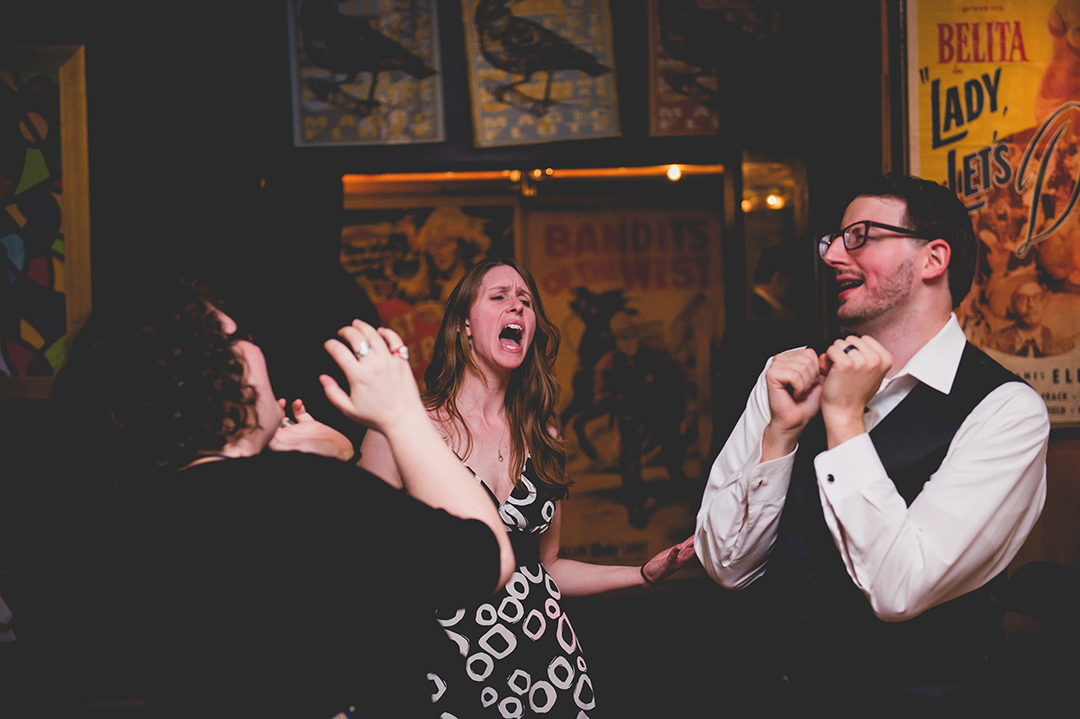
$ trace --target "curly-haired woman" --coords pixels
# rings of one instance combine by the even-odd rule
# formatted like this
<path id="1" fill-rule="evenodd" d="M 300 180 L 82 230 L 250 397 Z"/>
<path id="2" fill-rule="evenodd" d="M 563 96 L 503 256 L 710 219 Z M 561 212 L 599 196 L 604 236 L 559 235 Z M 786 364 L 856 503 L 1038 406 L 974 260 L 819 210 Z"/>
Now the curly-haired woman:
<path id="1" fill-rule="evenodd" d="M 118 457 L 124 485 L 137 499 L 133 534 L 147 549 L 147 596 L 152 605 L 150 706 L 157 716 L 304 716 L 329 718 L 352 707 L 359 716 L 434 715 L 425 690 L 424 668 L 411 656 L 419 644 L 443 638 L 432 618 L 435 606 L 451 601 L 479 600 L 503 585 L 513 570 L 513 553 L 491 502 L 440 439 L 429 422 L 397 334 L 356 322 L 325 345 L 348 379 L 348 394 L 328 377 L 320 378 L 330 400 L 349 417 L 376 429 L 389 440 L 407 493 L 397 491 L 348 462 L 354 451 L 345 437 L 310 417 L 299 400 L 292 405 L 297 421 L 283 426 L 285 401 L 275 399 L 260 347 L 237 333 L 236 323 L 195 287 L 181 284 L 114 314 L 93 317 L 78 337 L 57 390 L 83 426 L 94 429 L 100 456 Z"/>
<path id="2" fill-rule="evenodd" d="M 553 367 L 559 344 L 558 330 L 546 317 L 533 278 L 522 265 L 511 259 L 486 259 L 469 270 L 451 294 L 426 376 L 427 388 L 423 396 L 430 418 L 445 442 L 476 475 L 495 503 L 514 544 L 518 568 L 506 587 L 494 597 L 471 605 L 451 604 L 439 613 L 440 623 L 465 660 L 466 686 L 456 686 L 449 669 L 433 672 L 435 705 L 451 716 L 519 716 L 542 713 L 547 716 L 578 717 L 595 707 L 592 684 L 575 632 L 558 602 L 562 595 L 582 596 L 658 582 L 694 557 L 691 539 L 662 552 L 642 566 L 600 566 L 559 558 L 561 499 L 567 495 L 565 452 L 557 432 L 555 409 L 558 389 Z M 363 441 L 360 466 L 399 486 L 390 444 L 378 432 L 369 432 Z"/>

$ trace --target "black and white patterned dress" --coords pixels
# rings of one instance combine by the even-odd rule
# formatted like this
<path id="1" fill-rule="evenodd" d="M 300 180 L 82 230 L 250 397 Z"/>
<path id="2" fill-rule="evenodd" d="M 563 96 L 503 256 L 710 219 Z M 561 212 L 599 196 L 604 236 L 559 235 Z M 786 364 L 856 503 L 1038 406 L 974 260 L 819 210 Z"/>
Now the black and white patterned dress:
<path id="1" fill-rule="evenodd" d="M 580 645 L 569 619 L 559 605 L 560 591 L 539 560 L 539 536 L 549 528 L 557 507 L 553 496 L 538 491 L 531 460 L 527 462 L 521 479 L 499 511 L 514 546 L 518 567 L 505 588 L 480 605 L 440 611 L 437 616 L 446 633 L 459 649 L 467 678 L 461 678 L 460 667 L 430 673 L 434 701 L 442 719 L 464 719 L 479 716 L 507 719 L 530 716 L 588 718 L 595 705 L 592 683 Z"/>

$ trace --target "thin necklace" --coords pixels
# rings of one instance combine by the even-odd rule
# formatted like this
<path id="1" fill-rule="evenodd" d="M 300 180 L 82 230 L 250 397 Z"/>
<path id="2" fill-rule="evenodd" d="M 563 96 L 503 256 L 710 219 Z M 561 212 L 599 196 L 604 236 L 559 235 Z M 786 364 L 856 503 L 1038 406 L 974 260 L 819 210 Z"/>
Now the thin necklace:
<path id="1" fill-rule="evenodd" d="M 501 452 L 501 442 L 497 443 L 493 440 L 488 432 L 481 426 L 480 428 L 483 433 L 489 440 L 491 442 L 496 445 L 497 450 L 498 454 L 498 461 L 501 463 L 505 460 Z"/>

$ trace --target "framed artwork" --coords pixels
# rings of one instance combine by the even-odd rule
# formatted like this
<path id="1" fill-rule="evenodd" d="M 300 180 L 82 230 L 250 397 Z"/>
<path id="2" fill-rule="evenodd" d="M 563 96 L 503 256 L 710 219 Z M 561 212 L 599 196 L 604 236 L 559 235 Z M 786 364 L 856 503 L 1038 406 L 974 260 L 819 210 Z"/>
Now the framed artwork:
<path id="1" fill-rule="evenodd" d="M 10 46 L 0 50 L 0 104 L 11 119 L 0 132 L 0 270 L 0 398 L 47 398 L 54 376 L 65 361 L 71 336 L 90 312 L 90 292 L 87 118 L 84 50 L 83 46 Z"/>
<path id="2" fill-rule="evenodd" d="M 968 338 L 1043 394 L 1053 425 L 1080 424 L 1080 211 L 1080 66 L 1068 41 L 1080 28 L 1057 0 L 1005 0 L 976 6 L 958 0 L 938 2 L 907 0 L 907 70 L 910 172 L 949 185 L 967 205 L 983 253 L 973 286 L 957 311 Z"/>
<path id="3" fill-rule="evenodd" d="M 649 51 L 649 122 L 650 136 L 679 136 L 715 134 L 719 128 L 719 110 L 720 98 L 718 75 L 720 56 L 720 28 L 724 20 L 715 2 L 707 0 L 677 3 L 649 0 L 648 11 Z"/>
<path id="4" fill-rule="evenodd" d="M 619 132 L 611 17 L 607 0 L 577 0 L 572 3 L 554 3 L 543 0 L 463 0 L 463 10 L 474 125 L 474 144 L 480 148 L 617 136 Z"/>
<path id="5" fill-rule="evenodd" d="M 348 195 L 346 199 L 340 258 L 342 266 L 366 292 L 378 311 L 382 322 L 400 335 L 409 348 L 411 365 L 418 382 L 422 382 L 423 374 L 431 360 L 435 339 L 449 295 L 465 272 L 478 261 L 486 257 L 513 257 L 518 236 L 518 205 L 515 199 L 482 197 L 472 198 L 374 197 Z"/>
<path id="6" fill-rule="evenodd" d="M 377 145 L 440 142 L 445 139 L 436 0 L 289 0 L 289 39 L 294 141 L 295 146 Z"/>
<path id="7" fill-rule="evenodd" d="M 597 563 L 638 564 L 692 533 L 701 490 L 697 480 L 708 458 L 712 433 L 710 363 L 711 343 L 722 335 L 725 316 L 720 217 L 714 210 L 636 209 L 545 209 L 526 212 L 527 263 L 536 280 L 549 318 L 559 327 L 563 338 L 555 368 L 561 389 L 559 411 L 567 454 L 567 468 L 575 483 L 571 497 L 563 504 L 562 555 Z"/>

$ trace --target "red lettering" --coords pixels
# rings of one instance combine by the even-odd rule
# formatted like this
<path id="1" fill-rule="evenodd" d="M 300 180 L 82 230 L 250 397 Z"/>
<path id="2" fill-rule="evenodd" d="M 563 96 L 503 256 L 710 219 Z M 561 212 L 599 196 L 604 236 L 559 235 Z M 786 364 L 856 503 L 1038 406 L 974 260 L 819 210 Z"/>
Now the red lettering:
<path id="1" fill-rule="evenodd" d="M 954 35 L 954 31 L 952 25 L 942 23 L 937 24 L 938 34 L 939 63 L 945 64 L 951 62 L 954 56 L 954 49 L 952 44 Z"/>
<path id="2" fill-rule="evenodd" d="M 570 231 L 565 225 L 557 224 L 548 224 L 545 228 L 545 236 L 544 245 L 547 256 L 552 257 L 563 257 L 571 252 Z"/>
<path id="3" fill-rule="evenodd" d="M 639 285 L 642 289 L 649 289 L 649 275 L 650 263 L 648 259 L 643 257 L 635 257 L 633 258 L 624 258 L 622 262 L 625 287 L 628 290 L 636 289 Z"/>
<path id="4" fill-rule="evenodd" d="M 655 283 L 657 289 L 665 289 L 669 288 L 667 275 L 668 263 L 667 258 L 662 257 L 655 260 L 654 265 L 656 269 Z"/>
<path id="5" fill-rule="evenodd" d="M 632 225 L 631 233 L 633 249 L 638 252 L 643 252 L 649 249 L 652 242 L 652 230 L 649 224 L 644 222 L 634 221 Z"/>
<path id="6" fill-rule="evenodd" d="M 1008 23 L 1004 22 L 995 22 L 994 27 L 999 33 L 999 60 L 1004 62 L 1006 53 L 1006 38 L 1008 26 Z"/>
<path id="7" fill-rule="evenodd" d="M 703 289 L 709 287 L 709 276 L 708 267 L 711 257 L 708 255 L 701 255 L 697 262 L 700 272 L 700 282 L 699 286 Z"/>
<path id="8" fill-rule="evenodd" d="M 709 235 L 707 227 L 707 221 L 703 219 L 699 219 L 689 222 L 689 233 L 691 240 L 688 246 L 690 250 L 706 250 L 709 246 Z"/>
<path id="9" fill-rule="evenodd" d="M 678 289 L 684 289 L 691 286 L 694 281 L 694 275 L 693 270 L 695 263 L 694 258 L 684 257 L 678 257 L 673 260 L 672 267 L 674 275 L 673 282 L 673 286 Z"/>
<path id="10" fill-rule="evenodd" d="M 972 54 L 974 62 L 986 62 L 985 56 L 980 56 L 980 31 L 979 33 L 980 26 L 977 24 L 972 24 Z"/>
<path id="11" fill-rule="evenodd" d="M 969 23 L 956 23 L 956 62 L 971 62 L 971 57 L 967 53 Z"/>
<path id="12" fill-rule="evenodd" d="M 1012 39 L 1012 44 L 1009 53 L 1009 61 L 1013 63 L 1014 52 L 1018 50 L 1020 55 L 1020 60 L 1026 62 L 1027 60 L 1024 48 L 1019 21 L 1015 21 L 1014 26 L 1014 31 Z"/>
<path id="13" fill-rule="evenodd" d="M 625 222 L 621 222 L 613 225 L 605 223 L 601 226 L 602 242 L 602 249 L 606 254 L 615 251 L 624 255 L 627 248 L 627 231 Z"/>
<path id="14" fill-rule="evenodd" d="M 577 249 L 578 253 L 591 252 L 597 253 L 599 250 L 595 229 L 591 223 L 584 223 L 579 226 L 577 234 Z"/>

